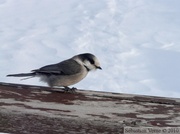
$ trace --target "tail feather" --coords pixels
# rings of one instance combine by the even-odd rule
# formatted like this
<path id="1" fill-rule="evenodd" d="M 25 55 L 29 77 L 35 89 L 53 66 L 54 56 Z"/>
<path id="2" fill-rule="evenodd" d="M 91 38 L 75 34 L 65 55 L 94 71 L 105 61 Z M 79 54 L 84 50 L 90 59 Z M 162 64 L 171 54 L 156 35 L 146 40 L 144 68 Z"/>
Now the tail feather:
<path id="1" fill-rule="evenodd" d="M 35 73 L 21 73 L 19 74 L 10 74 L 6 76 L 9 77 L 24 77 L 33 76 L 31 77 L 35 76 Z"/>

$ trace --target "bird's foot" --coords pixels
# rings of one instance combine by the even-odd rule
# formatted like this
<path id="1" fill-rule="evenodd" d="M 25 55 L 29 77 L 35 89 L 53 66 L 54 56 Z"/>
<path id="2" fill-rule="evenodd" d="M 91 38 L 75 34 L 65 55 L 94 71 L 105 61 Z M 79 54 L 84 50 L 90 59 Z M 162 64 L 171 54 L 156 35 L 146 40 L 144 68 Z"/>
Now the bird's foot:
<path id="1" fill-rule="evenodd" d="M 67 92 L 72 93 L 76 93 L 77 88 L 73 87 L 72 88 L 66 87 L 64 87 L 64 92 L 67 93 Z"/>

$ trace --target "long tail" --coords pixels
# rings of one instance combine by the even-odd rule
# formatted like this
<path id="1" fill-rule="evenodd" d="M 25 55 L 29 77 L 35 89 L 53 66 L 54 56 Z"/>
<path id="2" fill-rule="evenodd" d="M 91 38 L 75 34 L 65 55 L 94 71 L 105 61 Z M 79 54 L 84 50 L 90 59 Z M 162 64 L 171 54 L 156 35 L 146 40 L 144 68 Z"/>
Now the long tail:
<path id="1" fill-rule="evenodd" d="M 10 74 L 6 76 L 9 77 L 28 77 L 26 78 L 20 79 L 23 80 L 29 79 L 35 77 L 36 73 L 21 73 L 19 74 Z"/>
<path id="2" fill-rule="evenodd" d="M 27 77 L 31 76 L 34 77 L 35 75 L 35 73 L 21 73 L 19 74 L 10 74 L 6 76 L 9 77 Z"/>

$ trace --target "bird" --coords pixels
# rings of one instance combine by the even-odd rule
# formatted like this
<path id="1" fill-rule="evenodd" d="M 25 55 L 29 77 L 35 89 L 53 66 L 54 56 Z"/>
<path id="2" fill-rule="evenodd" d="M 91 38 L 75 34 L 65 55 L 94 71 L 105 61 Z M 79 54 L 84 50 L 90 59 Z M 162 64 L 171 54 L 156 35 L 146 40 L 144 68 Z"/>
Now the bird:
<path id="1" fill-rule="evenodd" d="M 40 81 L 47 83 L 50 88 L 53 89 L 53 87 L 64 87 L 65 92 L 66 91 L 74 90 L 77 88 L 69 88 L 69 86 L 73 85 L 79 82 L 87 76 L 87 75 L 90 71 L 99 69 L 102 70 L 100 63 L 96 56 L 90 53 L 84 53 L 73 56 L 73 57 L 55 64 L 52 64 L 44 66 L 38 69 L 33 70 L 29 73 L 10 74 L 6 76 L 8 77 L 29 77 L 24 79 L 26 79 L 34 77 L 39 77 L 40 79 Z"/>

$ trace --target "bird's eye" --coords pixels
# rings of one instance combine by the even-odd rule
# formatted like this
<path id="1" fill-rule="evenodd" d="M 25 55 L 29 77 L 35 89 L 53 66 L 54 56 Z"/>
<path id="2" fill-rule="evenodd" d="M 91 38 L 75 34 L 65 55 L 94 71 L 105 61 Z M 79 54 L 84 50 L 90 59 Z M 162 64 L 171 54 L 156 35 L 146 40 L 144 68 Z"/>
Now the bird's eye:
<path id="1" fill-rule="evenodd" d="M 91 64 L 94 64 L 95 63 L 93 59 L 88 59 Z"/>

